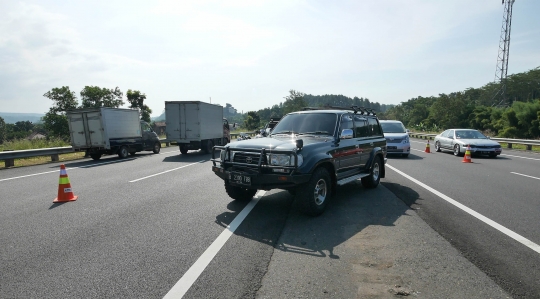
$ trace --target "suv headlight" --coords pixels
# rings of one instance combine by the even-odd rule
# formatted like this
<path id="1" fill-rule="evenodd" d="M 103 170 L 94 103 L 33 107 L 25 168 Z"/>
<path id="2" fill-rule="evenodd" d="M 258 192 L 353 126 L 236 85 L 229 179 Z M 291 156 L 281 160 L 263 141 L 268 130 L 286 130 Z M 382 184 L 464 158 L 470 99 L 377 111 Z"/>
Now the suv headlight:
<path id="1" fill-rule="evenodd" d="M 231 152 L 225 149 L 220 151 L 220 157 L 221 161 L 232 161 L 234 158 L 234 152 L 231 153 Z"/>
<path id="2" fill-rule="evenodd" d="M 228 155 L 227 150 L 221 150 L 220 153 L 220 157 L 221 161 L 224 161 L 229 158 L 229 153 Z"/>
<path id="3" fill-rule="evenodd" d="M 294 166 L 294 155 L 274 154 L 267 154 L 267 161 L 268 161 L 270 165 L 279 166 Z M 303 163 L 303 159 L 302 155 L 297 155 L 298 159 L 298 166 L 299 166 Z"/>
<path id="4" fill-rule="evenodd" d="M 408 144 L 410 141 L 408 136 L 406 137 L 402 140 L 403 145 L 404 144 Z"/>

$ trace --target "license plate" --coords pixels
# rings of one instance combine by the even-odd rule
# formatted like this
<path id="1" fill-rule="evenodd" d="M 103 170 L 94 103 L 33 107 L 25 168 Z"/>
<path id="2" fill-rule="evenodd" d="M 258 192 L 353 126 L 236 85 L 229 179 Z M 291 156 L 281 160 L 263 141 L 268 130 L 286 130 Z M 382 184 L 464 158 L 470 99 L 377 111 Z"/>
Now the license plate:
<path id="1" fill-rule="evenodd" d="M 249 176 L 236 173 L 231 173 L 230 176 L 230 180 L 235 183 L 240 184 L 247 185 L 251 185 L 251 177 Z"/>
<path id="2" fill-rule="evenodd" d="M 397 146 L 387 146 L 387 149 L 397 149 Z"/>

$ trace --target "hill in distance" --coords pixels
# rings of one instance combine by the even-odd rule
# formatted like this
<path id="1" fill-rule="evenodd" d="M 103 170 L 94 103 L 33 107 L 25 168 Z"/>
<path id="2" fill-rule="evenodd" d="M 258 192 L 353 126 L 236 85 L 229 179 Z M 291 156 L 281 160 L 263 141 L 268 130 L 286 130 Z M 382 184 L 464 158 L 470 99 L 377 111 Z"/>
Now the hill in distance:
<path id="1" fill-rule="evenodd" d="M 30 113 L 16 113 L 0 112 L 0 117 L 2 117 L 6 123 L 14 124 L 19 121 L 29 121 L 33 123 L 37 123 L 40 122 L 41 117 L 42 117 L 46 114 Z"/>

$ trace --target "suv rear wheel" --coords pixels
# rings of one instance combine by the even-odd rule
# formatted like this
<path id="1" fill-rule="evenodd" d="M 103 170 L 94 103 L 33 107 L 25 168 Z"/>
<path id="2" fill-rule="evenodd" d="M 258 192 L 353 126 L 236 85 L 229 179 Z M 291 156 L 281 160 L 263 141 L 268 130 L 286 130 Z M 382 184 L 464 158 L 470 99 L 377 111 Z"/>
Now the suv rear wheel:
<path id="1" fill-rule="evenodd" d="M 230 185 L 226 180 L 225 183 L 225 189 L 228 195 L 232 198 L 237 201 L 246 201 L 251 200 L 256 193 L 258 189 L 249 189 L 241 187 Z"/>
<path id="2" fill-rule="evenodd" d="M 314 172 L 309 182 L 297 188 L 296 198 L 302 206 L 303 212 L 311 216 L 316 216 L 322 214 L 331 196 L 331 182 L 329 172 L 324 168 L 317 168 Z"/>
<path id="3" fill-rule="evenodd" d="M 377 187 L 380 181 L 381 161 L 380 157 L 376 155 L 374 163 L 370 172 L 370 175 L 361 179 L 362 185 L 367 188 L 373 188 Z"/>

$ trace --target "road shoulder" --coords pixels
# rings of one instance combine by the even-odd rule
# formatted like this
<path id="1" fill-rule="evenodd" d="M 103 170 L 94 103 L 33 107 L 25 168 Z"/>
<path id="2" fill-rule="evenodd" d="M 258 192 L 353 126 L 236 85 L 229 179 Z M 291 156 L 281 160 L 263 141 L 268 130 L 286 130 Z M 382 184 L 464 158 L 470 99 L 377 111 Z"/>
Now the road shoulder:
<path id="1" fill-rule="evenodd" d="M 269 267 L 258 293 L 257 298 L 394 298 L 404 296 L 419 298 L 512 298 L 505 291 L 465 258 L 443 238 L 433 230 L 412 210 L 382 185 L 372 190 L 363 188 L 360 183 L 355 182 L 342 187 L 325 213 L 319 217 L 311 218 L 302 215 L 297 207 L 292 209 L 282 234 L 276 245 Z"/>

